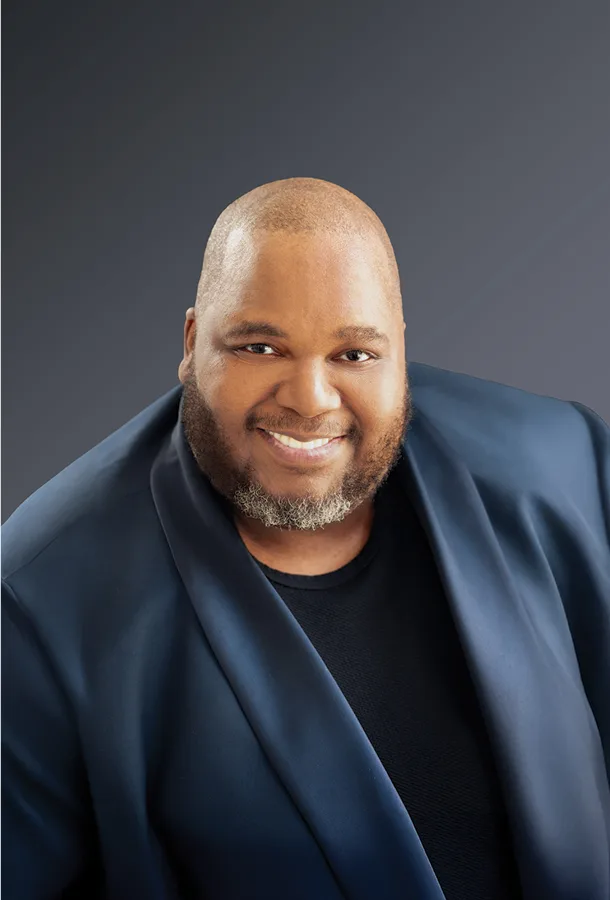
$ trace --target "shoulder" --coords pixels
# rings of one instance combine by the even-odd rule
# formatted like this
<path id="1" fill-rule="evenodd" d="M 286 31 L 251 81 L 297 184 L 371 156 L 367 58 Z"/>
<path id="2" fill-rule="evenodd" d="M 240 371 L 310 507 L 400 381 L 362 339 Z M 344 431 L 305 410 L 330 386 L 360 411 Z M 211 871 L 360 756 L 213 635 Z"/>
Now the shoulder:
<path id="1" fill-rule="evenodd" d="M 171 561 L 149 486 L 152 463 L 170 438 L 177 419 L 180 391 L 174 388 L 48 482 L 19 507 L 2 528 L 2 575 L 3 615 L 35 636 L 66 684 L 80 683 L 82 665 L 95 665 L 95 661 L 116 650 L 121 634 L 135 640 L 146 622 L 163 635 L 167 629 L 167 609 L 172 600 Z"/>
<path id="2" fill-rule="evenodd" d="M 100 443 L 66 467 L 23 502 L 2 526 L 2 577 L 8 579 L 55 545 L 92 535 L 100 537 L 109 531 L 116 522 L 117 516 L 128 515 L 135 497 L 148 490 L 151 463 L 176 421 L 180 393 L 179 389 L 173 389 L 153 403 Z"/>
<path id="3" fill-rule="evenodd" d="M 55 545 L 73 540 L 73 535 L 100 537 L 110 531 L 118 516 L 128 515 L 137 496 L 148 491 L 151 466 L 162 445 L 168 438 L 177 420 L 180 389 L 175 388 L 158 399 L 97 445 L 70 464 L 36 491 L 16 509 L 2 527 L 2 577 L 6 579 L 31 564 Z"/>
<path id="4" fill-rule="evenodd" d="M 538 394 L 500 383 L 419 363 L 410 363 L 409 370 L 415 415 L 421 414 L 432 424 L 463 461 L 474 476 L 514 490 L 532 492 L 540 496 L 555 497 L 560 493 L 581 508 L 595 509 L 596 520 L 607 517 L 608 493 L 610 489 L 610 427 L 598 414 L 582 403 Z"/>
<path id="5" fill-rule="evenodd" d="M 508 440 L 512 448 L 525 442 L 527 446 L 534 446 L 539 442 L 547 445 L 559 434 L 563 441 L 575 442 L 583 446 L 593 441 L 604 443 L 610 436 L 610 427 L 597 413 L 578 401 L 561 399 L 528 391 L 509 385 L 420 363 L 413 362 L 408 368 L 415 409 L 420 410 L 448 435 L 471 434 L 485 437 L 490 443 Z"/>

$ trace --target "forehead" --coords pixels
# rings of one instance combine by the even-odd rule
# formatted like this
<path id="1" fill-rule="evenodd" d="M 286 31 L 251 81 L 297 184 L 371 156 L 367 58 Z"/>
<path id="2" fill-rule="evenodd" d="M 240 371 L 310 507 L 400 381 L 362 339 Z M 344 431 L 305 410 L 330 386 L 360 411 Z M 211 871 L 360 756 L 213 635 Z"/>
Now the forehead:
<path id="1" fill-rule="evenodd" d="M 389 268 L 382 243 L 375 235 L 363 237 L 357 235 L 264 233 L 251 236 L 241 232 L 228 242 L 218 295 L 209 307 L 213 325 L 229 327 L 241 318 L 262 319 L 275 322 L 286 330 L 314 328 L 318 331 L 332 330 L 343 324 L 362 324 L 390 328 L 396 314 L 389 296 Z"/>

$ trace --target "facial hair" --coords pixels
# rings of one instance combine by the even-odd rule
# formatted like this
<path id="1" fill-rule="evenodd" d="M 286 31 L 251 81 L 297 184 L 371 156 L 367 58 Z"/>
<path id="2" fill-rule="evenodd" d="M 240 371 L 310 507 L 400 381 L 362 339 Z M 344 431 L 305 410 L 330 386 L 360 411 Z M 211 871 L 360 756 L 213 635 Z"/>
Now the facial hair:
<path id="1" fill-rule="evenodd" d="M 363 434 L 354 425 L 343 439 L 353 442 L 355 459 L 345 473 L 339 485 L 322 495 L 308 494 L 295 496 L 279 495 L 268 491 L 257 478 L 253 464 L 237 465 L 231 445 L 217 417 L 199 391 L 192 367 L 184 381 L 180 416 L 186 439 L 199 468 L 215 489 L 233 505 L 234 509 L 244 516 L 260 521 L 267 527 L 313 531 L 342 520 L 377 491 L 399 459 L 412 413 L 412 402 L 408 382 L 405 378 L 404 404 L 400 412 L 394 417 L 362 458 Z M 245 431 L 254 431 L 258 426 L 280 431 L 283 427 L 290 428 L 292 423 L 275 420 L 272 424 L 266 419 L 264 424 L 251 412 L 244 421 Z"/>

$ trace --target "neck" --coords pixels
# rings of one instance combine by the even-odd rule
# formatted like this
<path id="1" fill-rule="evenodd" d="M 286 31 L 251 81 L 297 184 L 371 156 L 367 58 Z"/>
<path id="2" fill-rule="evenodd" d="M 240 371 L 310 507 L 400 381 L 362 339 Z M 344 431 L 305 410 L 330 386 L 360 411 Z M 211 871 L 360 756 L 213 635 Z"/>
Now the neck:
<path id="1" fill-rule="evenodd" d="M 340 568 L 355 558 L 365 545 L 370 535 L 374 512 L 373 499 L 363 503 L 342 521 L 314 531 L 286 530 L 268 527 L 256 520 L 236 515 L 235 524 L 242 539 L 249 552 L 260 562 L 276 570 L 299 575 L 312 575 L 325 574 Z"/>

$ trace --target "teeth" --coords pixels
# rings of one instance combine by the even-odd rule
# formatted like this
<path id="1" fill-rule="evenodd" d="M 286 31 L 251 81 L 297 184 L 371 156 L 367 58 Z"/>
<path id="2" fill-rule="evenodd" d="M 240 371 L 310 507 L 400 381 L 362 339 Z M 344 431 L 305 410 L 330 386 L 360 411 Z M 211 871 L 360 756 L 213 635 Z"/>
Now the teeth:
<path id="1" fill-rule="evenodd" d="M 298 449 L 304 449 L 309 450 L 324 446 L 332 439 L 320 439 L 307 442 L 302 442 L 282 434 L 271 432 L 267 432 L 270 434 L 278 441 L 286 446 Z"/>

